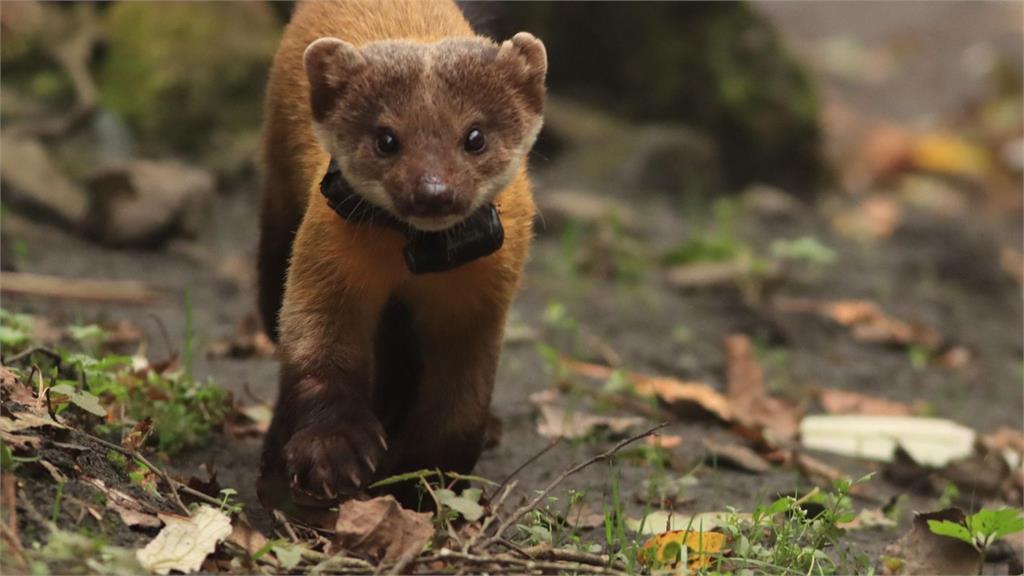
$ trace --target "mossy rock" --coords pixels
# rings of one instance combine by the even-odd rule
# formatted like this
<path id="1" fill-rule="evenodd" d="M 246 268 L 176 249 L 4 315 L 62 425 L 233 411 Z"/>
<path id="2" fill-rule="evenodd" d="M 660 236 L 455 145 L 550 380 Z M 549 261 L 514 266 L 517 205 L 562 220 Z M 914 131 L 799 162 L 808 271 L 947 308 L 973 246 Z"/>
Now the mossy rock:
<path id="1" fill-rule="evenodd" d="M 194 158 L 200 156 L 213 134 L 241 131 L 259 125 L 265 80 L 281 31 L 281 25 L 271 8 L 265 3 L 181 2 L 168 3 L 120 2 L 110 8 L 107 15 L 108 50 L 101 62 L 98 76 L 101 104 L 120 115 L 149 149 L 174 151 Z"/>
<path id="2" fill-rule="evenodd" d="M 533 2 L 501 4 L 494 33 L 505 38 L 519 30 L 528 30 L 544 40 L 549 56 L 549 85 L 553 92 L 591 102 L 638 121 L 679 121 L 712 135 L 717 145 L 722 173 L 729 187 L 739 189 L 751 182 L 770 183 L 801 195 L 811 194 L 824 174 L 816 94 L 807 72 L 787 52 L 772 24 L 747 3 L 699 2 L 634 3 L 622 2 Z"/>

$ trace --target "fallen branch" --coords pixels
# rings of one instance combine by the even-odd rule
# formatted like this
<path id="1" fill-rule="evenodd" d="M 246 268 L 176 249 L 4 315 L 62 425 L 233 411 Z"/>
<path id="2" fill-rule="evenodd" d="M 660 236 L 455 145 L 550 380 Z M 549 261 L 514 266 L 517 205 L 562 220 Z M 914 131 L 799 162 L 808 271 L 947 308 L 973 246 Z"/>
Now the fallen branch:
<path id="1" fill-rule="evenodd" d="M 575 465 L 564 471 L 527 503 L 519 508 L 499 526 L 496 533 L 479 545 L 483 550 L 502 539 L 503 533 L 511 526 L 541 502 L 560 484 L 568 477 L 597 462 L 608 460 L 623 448 L 632 443 L 645 437 L 649 436 L 658 430 L 667 426 L 669 422 L 663 422 L 641 433 L 624 439 L 608 450 Z"/>
<path id="2" fill-rule="evenodd" d="M 138 281 L 105 280 L 75 278 L 16 272 L 4 272 L 0 277 L 0 292 L 48 298 L 143 305 L 152 303 L 161 299 L 161 293 Z"/>

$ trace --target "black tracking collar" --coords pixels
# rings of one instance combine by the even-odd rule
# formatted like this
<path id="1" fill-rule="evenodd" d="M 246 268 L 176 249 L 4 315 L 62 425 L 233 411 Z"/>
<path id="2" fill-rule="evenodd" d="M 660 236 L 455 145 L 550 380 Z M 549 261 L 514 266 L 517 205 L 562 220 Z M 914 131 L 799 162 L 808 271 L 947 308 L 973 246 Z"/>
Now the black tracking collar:
<path id="1" fill-rule="evenodd" d="M 392 228 L 403 234 L 408 240 L 404 250 L 404 256 L 408 269 L 414 274 L 420 274 L 449 271 L 469 262 L 489 255 L 501 248 L 504 238 L 503 227 L 496 207 L 492 204 L 487 204 L 450 229 L 430 232 L 420 231 L 397 219 L 386 211 L 363 200 L 345 179 L 336 162 L 332 159 L 320 185 L 321 192 L 327 200 L 329 206 L 341 217 L 349 221 Z"/>

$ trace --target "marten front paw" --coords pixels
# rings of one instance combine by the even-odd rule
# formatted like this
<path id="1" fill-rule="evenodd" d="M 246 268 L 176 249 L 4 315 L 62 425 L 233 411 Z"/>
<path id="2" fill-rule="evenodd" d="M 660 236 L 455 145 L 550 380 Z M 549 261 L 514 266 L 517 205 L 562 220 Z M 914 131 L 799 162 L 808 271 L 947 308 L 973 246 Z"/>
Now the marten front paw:
<path id="1" fill-rule="evenodd" d="M 344 415 L 330 421 L 312 424 L 296 432 L 286 444 L 284 450 L 288 476 L 295 501 L 308 505 L 323 505 L 335 502 L 342 496 L 354 494 L 369 483 L 387 446 L 383 429 L 377 419 L 370 413 L 360 416 Z"/>

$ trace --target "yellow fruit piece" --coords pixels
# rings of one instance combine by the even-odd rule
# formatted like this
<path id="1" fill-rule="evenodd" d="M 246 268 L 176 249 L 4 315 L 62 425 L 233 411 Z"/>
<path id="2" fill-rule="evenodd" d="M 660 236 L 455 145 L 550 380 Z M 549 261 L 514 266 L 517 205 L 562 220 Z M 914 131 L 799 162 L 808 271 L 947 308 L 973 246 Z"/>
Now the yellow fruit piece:
<path id="1" fill-rule="evenodd" d="M 725 544 L 725 535 L 720 533 L 684 530 L 666 532 L 652 537 L 640 548 L 638 558 L 641 564 L 649 565 L 654 570 L 673 569 L 673 574 L 685 574 L 683 567 L 684 563 L 676 561 L 683 559 L 687 569 L 692 570 L 708 567 L 711 562 L 712 555 L 719 553 Z"/>

